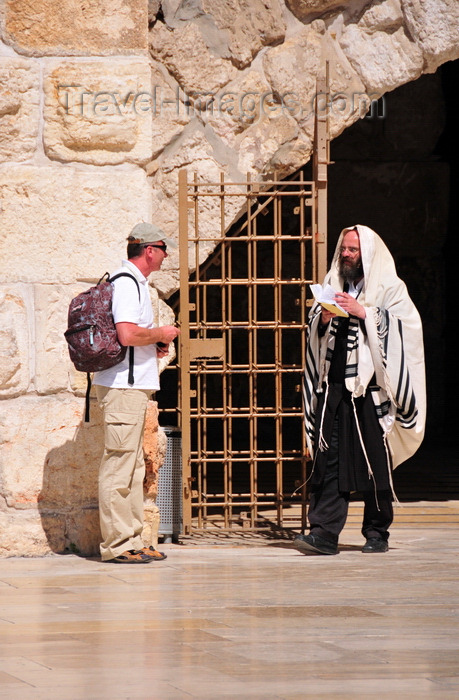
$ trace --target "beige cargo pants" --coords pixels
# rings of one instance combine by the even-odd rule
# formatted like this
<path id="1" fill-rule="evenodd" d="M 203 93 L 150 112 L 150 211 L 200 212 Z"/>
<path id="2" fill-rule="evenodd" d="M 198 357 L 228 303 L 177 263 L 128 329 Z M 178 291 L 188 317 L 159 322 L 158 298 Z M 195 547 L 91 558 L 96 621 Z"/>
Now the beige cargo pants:
<path id="1" fill-rule="evenodd" d="M 143 438 L 147 405 L 152 392 L 147 390 L 110 388 L 96 385 L 96 395 L 104 413 L 105 446 L 99 472 L 99 510 L 102 539 L 100 550 L 102 561 L 109 561 L 129 549 L 139 549 L 143 547 L 141 536 L 143 528 L 143 484 L 145 473 L 145 466 L 143 448 Z"/>

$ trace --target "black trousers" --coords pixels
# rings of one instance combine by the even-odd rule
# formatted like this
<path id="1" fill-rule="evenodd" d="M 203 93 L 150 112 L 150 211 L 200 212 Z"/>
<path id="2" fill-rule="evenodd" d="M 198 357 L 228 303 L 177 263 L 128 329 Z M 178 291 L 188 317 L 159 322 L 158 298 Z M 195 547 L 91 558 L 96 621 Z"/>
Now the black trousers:
<path id="1" fill-rule="evenodd" d="M 347 518 L 350 494 L 339 490 L 338 460 L 339 440 L 338 421 L 336 417 L 334 424 L 332 436 L 327 453 L 328 457 L 324 476 L 320 484 L 313 485 L 311 490 L 308 517 L 311 532 L 320 536 L 334 543 L 338 542 L 339 535 L 344 527 Z M 368 539 L 374 537 L 387 541 L 389 537 L 389 528 L 393 520 L 392 494 L 389 490 L 375 492 L 375 488 L 363 492 L 364 508 L 362 531 L 363 536 Z"/>

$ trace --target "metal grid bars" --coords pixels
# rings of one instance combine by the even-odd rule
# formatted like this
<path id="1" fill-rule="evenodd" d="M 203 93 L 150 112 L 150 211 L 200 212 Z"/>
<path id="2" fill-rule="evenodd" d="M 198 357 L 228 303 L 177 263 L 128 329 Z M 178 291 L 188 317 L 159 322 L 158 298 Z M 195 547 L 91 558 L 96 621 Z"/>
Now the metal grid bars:
<path id="1" fill-rule="evenodd" d="M 301 506 L 301 521 L 305 523 L 306 452 L 302 419 L 301 386 L 306 341 L 308 285 L 317 279 L 317 196 L 315 183 L 301 179 L 286 181 L 227 183 L 222 177 L 218 183 L 189 181 L 186 171 L 181 171 L 179 181 L 179 212 L 181 265 L 179 370 L 180 382 L 180 419 L 184 489 L 184 533 L 189 534 L 192 528 L 253 529 L 268 525 L 285 526 L 291 506 Z M 244 223 L 230 227 L 227 217 L 236 198 L 239 210 L 245 208 Z M 214 216 L 213 226 L 202 230 L 202 223 L 211 210 Z M 195 269 L 190 278 L 189 263 Z"/>

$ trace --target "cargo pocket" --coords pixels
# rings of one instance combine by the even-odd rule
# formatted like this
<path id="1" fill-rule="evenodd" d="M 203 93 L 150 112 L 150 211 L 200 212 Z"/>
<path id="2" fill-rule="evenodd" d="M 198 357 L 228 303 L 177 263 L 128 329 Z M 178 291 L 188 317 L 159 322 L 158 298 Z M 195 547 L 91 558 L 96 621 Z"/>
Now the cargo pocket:
<path id="1" fill-rule="evenodd" d="M 105 413 L 105 446 L 106 450 L 111 451 L 122 452 L 137 451 L 138 447 L 139 427 L 138 415 L 125 412 L 117 412 L 115 413 Z"/>

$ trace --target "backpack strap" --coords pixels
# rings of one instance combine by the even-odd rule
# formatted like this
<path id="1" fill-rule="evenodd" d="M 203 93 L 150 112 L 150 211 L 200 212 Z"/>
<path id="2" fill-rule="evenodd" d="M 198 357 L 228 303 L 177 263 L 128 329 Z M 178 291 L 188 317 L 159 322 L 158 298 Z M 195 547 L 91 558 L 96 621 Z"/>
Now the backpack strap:
<path id="1" fill-rule="evenodd" d="M 134 383 L 134 347 L 129 346 L 129 362 L 128 383 L 131 387 Z M 140 287 L 138 281 L 132 274 L 126 272 L 122 272 L 117 274 L 112 277 L 108 277 L 106 281 L 112 282 L 120 277 L 128 277 L 134 280 L 135 284 L 136 282 L 139 298 L 139 304 L 141 299 L 140 292 Z"/>
<path id="2" fill-rule="evenodd" d="M 91 373 L 88 372 L 86 373 L 87 377 L 87 386 L 85 398 L 85 420 L 84 418 L 85 423 L 89 423 L 90 415 L 90 394 L 92 382 L 91 381 Z"/>

